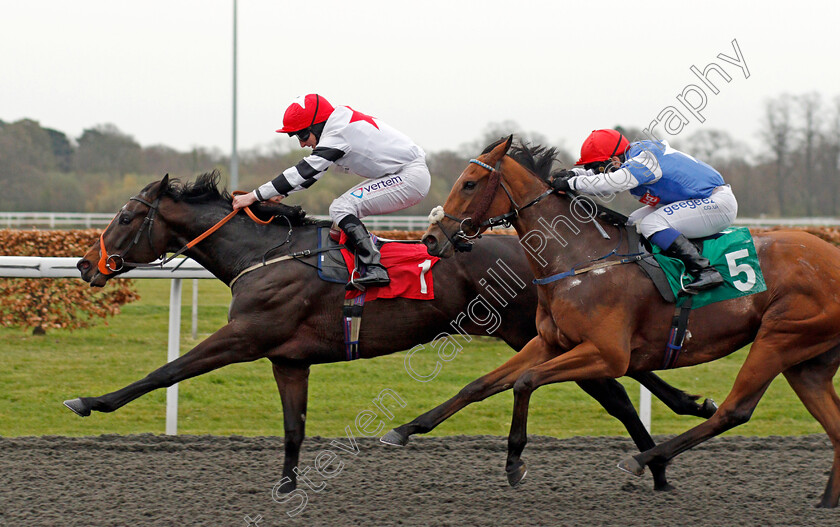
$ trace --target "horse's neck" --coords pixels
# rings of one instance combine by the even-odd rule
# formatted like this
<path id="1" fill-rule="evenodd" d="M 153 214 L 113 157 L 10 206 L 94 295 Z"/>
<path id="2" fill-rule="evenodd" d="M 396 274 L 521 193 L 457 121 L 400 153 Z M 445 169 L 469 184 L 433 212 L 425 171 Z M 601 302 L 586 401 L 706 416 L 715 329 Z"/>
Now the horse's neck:
<path id="1" fill-rule="evenodd" d="M 513 224 L 527 255 L 533 271 L 536 277 L 544 277 L 555 273 L 562 272 L 606 255 L 616 247 L 622 234 L 612 226 L 608 228 L 610 239 L 606 239 L 595 224 L 598 220 L 572 204 L 571 200 L 553 195 L 522 211 Z"/>
<path id="2" fill-rule="evenodd" d="M 227 284 L 244 269 L 262 260 L 267 251 L 277 246 L 285 240 L 290 229 L 281 225 L 260 226 L 241 212 L 235 216 L 208 237 L 187 250 L 185 254 L 196 261 Z M 200 236 L 224 217 L 227 211 L 220 209 L 218 213 L 210 212 L 197 205 L 191 207 L 176 224 L 171 225 L 176 235 L 170 242 L 168 249 L 173 252 Z M 268 257 L 276 257 L 294 250 L 314 247 L 306 234 L 310 227 L 294 227 L 294 234 L 289 241 L 276 251 L 271 252 Z"/>

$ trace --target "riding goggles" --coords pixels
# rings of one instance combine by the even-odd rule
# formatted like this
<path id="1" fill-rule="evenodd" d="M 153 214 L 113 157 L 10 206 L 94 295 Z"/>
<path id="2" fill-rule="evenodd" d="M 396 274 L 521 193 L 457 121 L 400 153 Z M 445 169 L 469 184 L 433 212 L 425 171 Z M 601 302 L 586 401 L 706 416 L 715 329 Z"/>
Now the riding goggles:
<path id="1" fill-rule="evenodd" d="M 291 137 L 296 137 L 302 142 L 307 141 L 311 133 L 309 128 L 307 128 L 294 132 L 290 132 L 287 134 Z"/>

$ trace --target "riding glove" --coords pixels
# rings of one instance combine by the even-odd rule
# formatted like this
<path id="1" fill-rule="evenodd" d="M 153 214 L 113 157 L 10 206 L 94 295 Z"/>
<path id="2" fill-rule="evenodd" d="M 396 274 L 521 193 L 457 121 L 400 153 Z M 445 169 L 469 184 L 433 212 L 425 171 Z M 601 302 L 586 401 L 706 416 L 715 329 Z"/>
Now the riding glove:
<path id="1" fill-rule="evenodd" d="M 570 171 L 563 171 L 558 174 L 552 179 L 551 184 L 552 188 L 557 191 L 566 192 L 573 189 L 570 183 L 570 179 L 575 175 Z"/>

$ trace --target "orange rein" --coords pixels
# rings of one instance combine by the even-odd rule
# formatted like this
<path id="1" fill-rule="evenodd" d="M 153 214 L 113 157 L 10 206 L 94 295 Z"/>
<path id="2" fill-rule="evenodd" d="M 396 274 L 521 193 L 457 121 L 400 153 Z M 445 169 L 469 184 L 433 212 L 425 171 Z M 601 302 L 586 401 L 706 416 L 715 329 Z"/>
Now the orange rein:
<path id="1" fill-rule="evenodd" d="M 178 253 L 179 254 L 197 244 L 213 233 L 235 216 L 241 209 L 235 209 L 203 233 L 185 245 Z M 107 252 L 104 241 L 104 235 L 116 217 L 114 217 L 100 236 L 100 258 L 98 264 L 98 268 L 101 274 L 106 275 L 111 274 L 116 271 L 110 269 L 108 262 L 111 257 Z M 255 222 L 262 225 L 270 224 L 273 218 L 264 221 L 260 219 L 246 206 L 244 209 L 247 215 Z M 243 191 L 233 191 L 234 196 L 248 193 Z"/>

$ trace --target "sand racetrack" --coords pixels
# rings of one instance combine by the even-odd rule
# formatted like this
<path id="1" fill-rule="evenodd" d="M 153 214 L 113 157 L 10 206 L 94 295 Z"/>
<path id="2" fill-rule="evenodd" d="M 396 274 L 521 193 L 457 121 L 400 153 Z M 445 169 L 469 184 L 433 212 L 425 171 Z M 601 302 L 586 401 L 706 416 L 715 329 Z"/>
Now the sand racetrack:
<path id="1" fill-rule="evenodd" d="M 287 515 L 302 503 L 303 491 L 284 503 L 273 499 L 272 489 L 281 476 L 282 438 L 258 438 L 199 436 L 114 435 L 82 438 L 54 437 L 0 438 L 0 525 L 108 526 L 163 525 L 167 526 L 396 525 L 465 526 L 481 525 L 760 526 L 840 525 L 840 510 L 814 509 L 826 483 L 833 454 L 827 436 L 754 438 L 732 436 L 712 440 L 676 458 L 668 470 L 674 492 L 653 492 L 649 472 L 639 479 L 615 469 L 616 463 L 634 450 L 630 439 L 601 437 L 562 439 L 531 437 L 524 456 L 530 470 L 522 485 L 514 489 L 507 486 L 503 468 L 507 438 L 485 436 L 414 438 L 405 449 L 383 445 L 374 439 L 358 439 L 358 453 L 346 452 L 326 438 L 308 438 L 304 444 L 300 465 L 319 492 L 300 484 L 309 502 L 294 518 Z M 335 473 L 326 481 L 313 467 L 320 452 L 321 470 Z M 351 445 L 346 437 L 337 441 L 349 449 Z"/>

